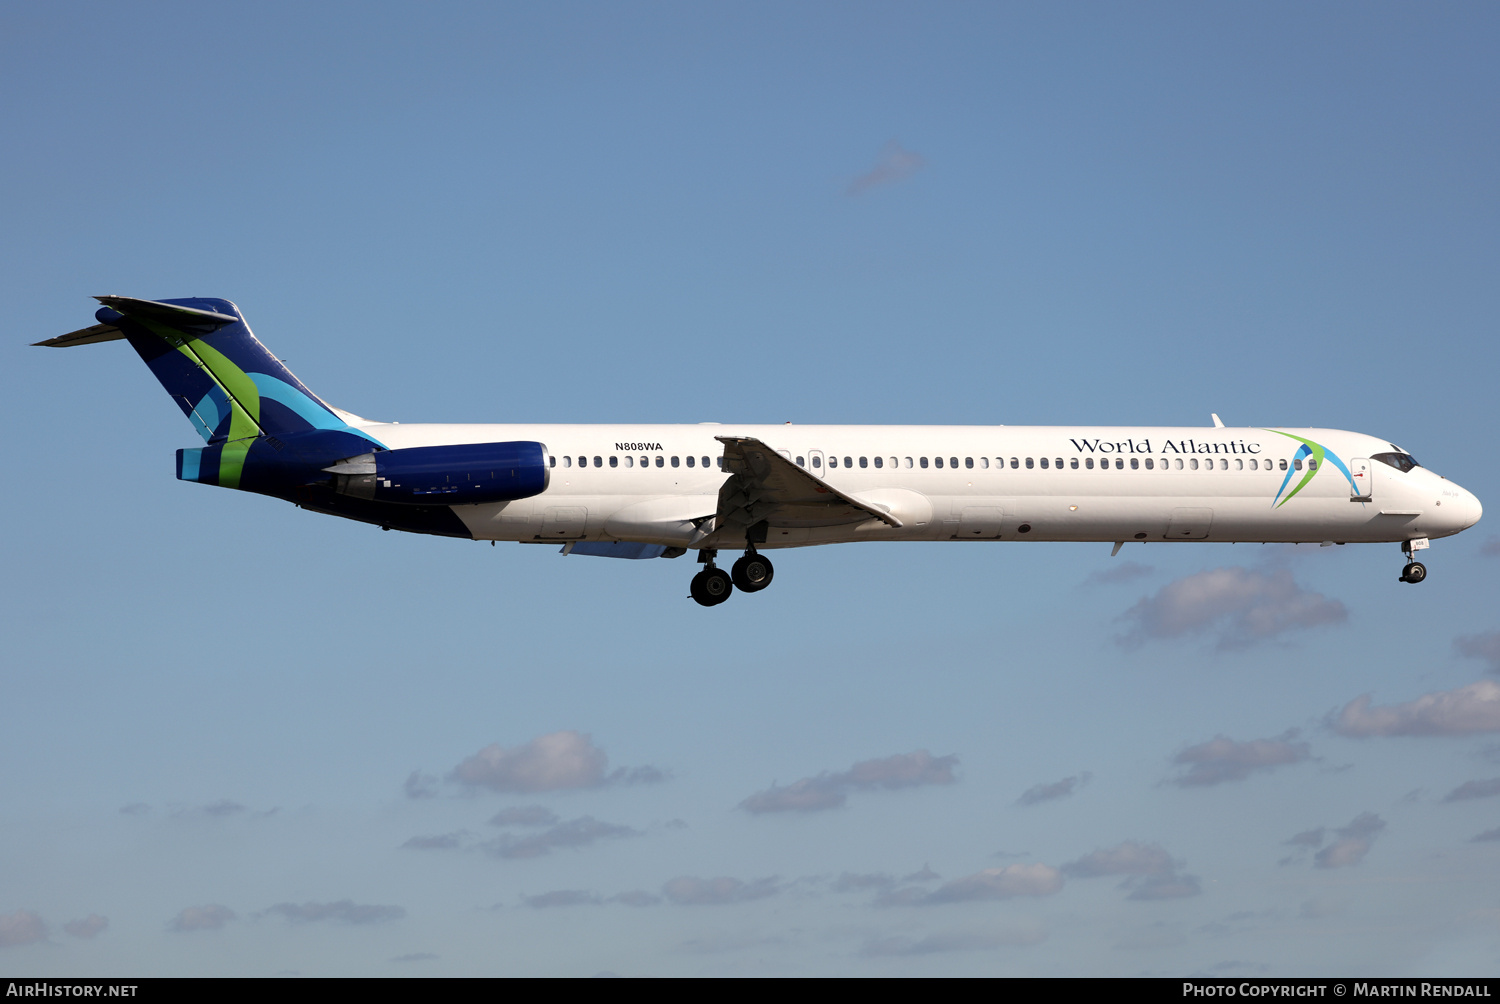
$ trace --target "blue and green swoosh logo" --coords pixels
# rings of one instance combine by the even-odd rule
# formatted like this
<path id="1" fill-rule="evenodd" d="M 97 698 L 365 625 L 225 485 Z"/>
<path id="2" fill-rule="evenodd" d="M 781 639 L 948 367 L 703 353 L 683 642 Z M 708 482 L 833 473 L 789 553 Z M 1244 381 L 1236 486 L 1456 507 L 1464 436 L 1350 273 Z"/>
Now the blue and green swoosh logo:
<path id="1" fill-rule="evenodd" d="M 1268 432 L 1285 436 L 1301 443 L 1292 460 L 1310 459 L 1307 469 L 1294 487 L 1288 492 L 1287 487 L 1296 471 L 1295 462 L 1288 467 L 1288 471 L 1272 503 L 1272 508 L 1278 508 L 1297 495 L 1311 480 L 1326 463 L 1332 463 L 1344 476 L 1353 489 L 1354 480 L 1346 463 L 1334 453 L 1319 443 L 1275 429 L 1263 429 Z"/>

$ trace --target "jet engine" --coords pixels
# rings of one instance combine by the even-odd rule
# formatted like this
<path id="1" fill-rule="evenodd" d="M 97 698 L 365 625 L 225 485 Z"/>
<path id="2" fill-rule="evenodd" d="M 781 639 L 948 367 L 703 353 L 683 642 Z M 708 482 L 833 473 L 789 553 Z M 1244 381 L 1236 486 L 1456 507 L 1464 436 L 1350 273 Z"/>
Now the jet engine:
<path id="1" fill-rule="evenodd" d="M 550 483 L 545 445 L 537 442 L 504 442 L 407 448 L 373 452 L 349 458 L 323 470 L 331 474 L 329 485 L 337 493 L 370 501 L 426 505 L 454 505 L 488 503 L 521 499 L 542 493 Z"/>

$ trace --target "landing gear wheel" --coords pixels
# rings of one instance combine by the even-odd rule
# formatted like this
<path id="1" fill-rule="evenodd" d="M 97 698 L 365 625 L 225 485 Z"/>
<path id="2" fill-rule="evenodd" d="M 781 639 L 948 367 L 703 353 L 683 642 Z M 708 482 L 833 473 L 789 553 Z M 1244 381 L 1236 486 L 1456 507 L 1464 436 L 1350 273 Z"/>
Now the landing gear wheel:
<path id="1" fill-rule="evenodd" d="M 714 606 L 727 600 L 733 591 L 733 584 L 729 574 L 717 567 L 708 567 L 697 573 L 691 581 L 690 592 L 693 599 L 702 606 Z"/>
<path id="2" fill-rule="evenodd" d="M 1413 561 L 1407 564 L 1404 568 L 1399 580 L 1405 582 L 1413 584 L 1420 583 L 1426 578 L 1427 572 L 1426 567 L 1422 563 Z"/>
<path id="3" fill-rule="evenodd" d="M 757 553 L 748 553 L 735 561 L 731 569 L 731 576 L 735 586 L 745 592 L 755 592 L 765 588 L 770 584 L 774 575 L 774 568 L 768 559 Z"/>

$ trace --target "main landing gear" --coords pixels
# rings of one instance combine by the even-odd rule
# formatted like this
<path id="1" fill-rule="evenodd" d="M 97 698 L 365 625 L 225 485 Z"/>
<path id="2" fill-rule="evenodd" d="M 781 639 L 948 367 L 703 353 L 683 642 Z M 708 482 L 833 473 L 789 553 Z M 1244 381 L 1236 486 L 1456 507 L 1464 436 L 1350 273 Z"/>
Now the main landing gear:
<path id="1" fill-rule="evenodd" d="M 1425 549 L 1428 545 L 1426 538 L 1418 540 L 1412 540 L 1404 543 L 1402 549 L 1407 559 L 1407 563 L 1404 567 L 1398 581 L 1414 584 L 1424 581 L 1427 575 L 1427 571 L 1424 564 L 1415 560 L 1413 556 L 1415 550 Z"/>
<path id="2" fill-rule="evenodd" d="M 691 597 L 702 606 L 715 606 L 727 600 L 736 587 L 745 592 L 757 592 L 770 584 L 775 573 L 771 562 L 751 547 L 742 557 L 735 561 L 729 573 L 715 566 L 717 551 L 713 549 L 701 549 L 699 561 L 706 566 L 693 577 L 690 586 Z"/>

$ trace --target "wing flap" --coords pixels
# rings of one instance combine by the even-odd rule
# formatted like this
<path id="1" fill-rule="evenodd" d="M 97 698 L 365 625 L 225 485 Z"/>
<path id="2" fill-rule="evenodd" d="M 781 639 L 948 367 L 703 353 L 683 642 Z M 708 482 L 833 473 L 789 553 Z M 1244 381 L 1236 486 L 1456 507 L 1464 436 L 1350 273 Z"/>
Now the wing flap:
<path id="1" fill-rule="evenodd" d="M 818 527 L 865 523 L 873 519 L 893 528 L 901 528 L 903 522 L 888 512 L 846 494 L 784 457 L 758 439 L 750 437 L 715 437 L 724 444 L 725 470 L 734 475 L 721 487 L 715 529 L 724 530 L 733 527 L 748 527 L 763 521 L 773 526 L 788 528 Z"/>

